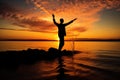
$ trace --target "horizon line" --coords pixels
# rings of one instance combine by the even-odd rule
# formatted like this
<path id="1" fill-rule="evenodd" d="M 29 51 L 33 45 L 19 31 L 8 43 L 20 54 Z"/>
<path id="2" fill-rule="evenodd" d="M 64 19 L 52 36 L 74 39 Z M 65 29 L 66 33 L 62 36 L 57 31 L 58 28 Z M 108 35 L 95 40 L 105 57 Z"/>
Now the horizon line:
<path id="1" fill-rule="evenodd" d="M 108 39 L 94 38 L 78 38 L 76 39 L 67 39 L 64 41 L 120 41 L 120 39 Z M 60 40 L 56 40 L 42 39 L 0 39 L 0 41 L 58 41 Z"/>

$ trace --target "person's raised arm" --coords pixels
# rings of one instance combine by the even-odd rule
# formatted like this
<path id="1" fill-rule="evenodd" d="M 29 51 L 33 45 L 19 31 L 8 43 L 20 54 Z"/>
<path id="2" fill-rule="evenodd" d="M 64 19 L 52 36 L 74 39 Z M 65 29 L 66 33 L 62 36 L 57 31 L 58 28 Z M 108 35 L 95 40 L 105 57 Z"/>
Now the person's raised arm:
<path id="1" fill-rule="evenodd" d="M 57 25 L 58 25 L 58 24 L 55 19 L 55 15 L 53 13 L 52 15 L 54 24 Z"/>
<path id="2" fill-rule="evenodd" d="M 67 23 L 64 24 L 67 25 L 68 25 L 75 21 L 77 18 L 74 19 Z"/>

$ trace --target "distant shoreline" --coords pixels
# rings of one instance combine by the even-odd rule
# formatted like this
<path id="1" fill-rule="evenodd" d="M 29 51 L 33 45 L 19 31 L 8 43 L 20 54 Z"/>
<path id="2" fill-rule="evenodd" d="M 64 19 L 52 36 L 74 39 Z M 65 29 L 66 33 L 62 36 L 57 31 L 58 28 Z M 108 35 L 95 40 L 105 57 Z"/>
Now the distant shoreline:
<path id="1" fill-rule="evenodd" d="M 105 42 L 104 41 L 112 42 L 110 41 L 115 42 L 117 41 L 118 43 L 120 40 L 120 39 L 90 39 L 88 40 L 64 40 L 67 41 L 78 41 L 76 42 L 81 41 L 99 41 L 97 42 L 101 41 Z M 7 39 L 5 40 L 0 40 L 1 41 L 59 41 L 57 40 L 26 40 L 14 39 Z"/>

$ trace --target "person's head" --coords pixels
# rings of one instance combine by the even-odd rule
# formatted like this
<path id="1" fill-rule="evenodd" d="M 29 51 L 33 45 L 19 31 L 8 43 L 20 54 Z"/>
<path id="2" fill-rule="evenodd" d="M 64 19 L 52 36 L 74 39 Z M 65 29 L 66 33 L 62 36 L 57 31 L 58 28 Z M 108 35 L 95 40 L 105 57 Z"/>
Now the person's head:
<path id="1" fill-rule="evenodd" d="M 60 18 L 60 23 L 64 23 L 64 19 L 62 18 Z"/>

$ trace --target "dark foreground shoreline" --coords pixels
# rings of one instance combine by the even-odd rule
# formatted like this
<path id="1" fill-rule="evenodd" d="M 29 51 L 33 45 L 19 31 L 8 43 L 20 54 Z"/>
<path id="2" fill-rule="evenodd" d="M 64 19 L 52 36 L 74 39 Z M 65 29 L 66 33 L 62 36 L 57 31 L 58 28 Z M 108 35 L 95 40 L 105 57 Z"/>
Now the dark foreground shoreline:
<path id="1" fill-rule="evenodd" d="M 48 51 L 36 49 L 32 49 L 28 48 L 27 50 L 15 51 L 4 51 L 0 52 L 0 62 L 1 66 L 0 67 L 5 67 L 9 66 L 10 69 L 10 65 L 12 67 L 19 66 L 21 64 L 33 64 L 38 61 L 44 60 L 48 61 L 53 60 L 61 56 L 72 56 L 77 53 L 80 53 L 80 51 L 69 51 L 67 50 L 59 51 L 55 48 L 49 48 Z"/>

